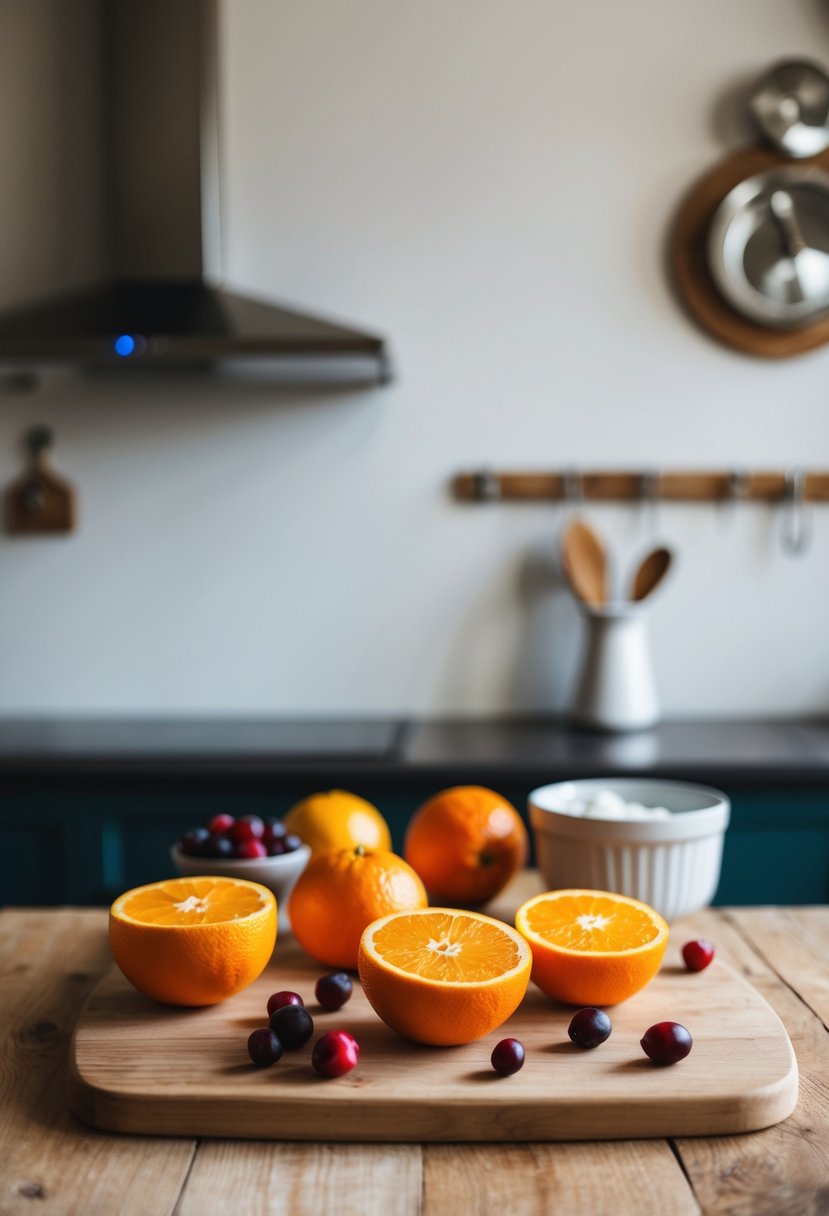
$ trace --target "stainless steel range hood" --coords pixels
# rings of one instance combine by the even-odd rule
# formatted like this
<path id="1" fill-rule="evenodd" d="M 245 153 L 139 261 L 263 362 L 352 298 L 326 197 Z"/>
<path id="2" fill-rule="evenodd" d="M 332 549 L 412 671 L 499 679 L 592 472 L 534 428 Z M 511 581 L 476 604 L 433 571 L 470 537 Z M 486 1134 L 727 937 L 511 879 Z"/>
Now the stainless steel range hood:
<path id="1" fill-rule="evenodd" d="M 93 364 L 151 365 L 198 364 L 248 357 L 370 366 L 380 382 L 390 377 L 385 339 L 221 288 L 221 234 L 217 86 L 217 0 L 102 0 L 104 127 L 108 280 L 94 287 L 0 315 L 0 360 L 17 362 L 59 360 Z"/>

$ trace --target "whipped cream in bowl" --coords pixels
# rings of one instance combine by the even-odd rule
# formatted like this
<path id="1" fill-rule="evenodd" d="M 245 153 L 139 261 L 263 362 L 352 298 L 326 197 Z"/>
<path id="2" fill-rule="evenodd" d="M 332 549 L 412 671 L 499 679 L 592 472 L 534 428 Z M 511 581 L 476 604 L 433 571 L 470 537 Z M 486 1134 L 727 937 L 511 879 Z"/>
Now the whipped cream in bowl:
<path id="1" fill-rule="evenodd" d="M 724 834 L 731 814 L 728 796 L 708 787 L 656 778 L 607 777 L 555 783 L 537 788 L 529 795 L 529 815 L 539 867 L 547 889 L 579 888 L 611 891 L 641 900 L 672 922 L 708 905 L 714 897 L 720 874 Z"/>

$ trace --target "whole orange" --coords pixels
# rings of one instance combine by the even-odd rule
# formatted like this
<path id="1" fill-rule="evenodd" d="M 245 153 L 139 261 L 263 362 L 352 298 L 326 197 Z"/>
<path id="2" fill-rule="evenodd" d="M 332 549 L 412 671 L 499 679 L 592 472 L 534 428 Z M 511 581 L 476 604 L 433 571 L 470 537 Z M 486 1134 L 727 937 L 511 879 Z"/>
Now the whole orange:
<path id="1" fill-rule="evenodd" d="M 312 849 L 312 854 L 362 844 L 365 848 L 391 850 L 391 835 L 385 820 L 374 805 L 355 794 L 340 789 L 314 793 L 293 806 L 282 821 L 289 832 L 295 834 Z"/>
<path id="2" fill-rule="evenodd" d="M 358 846 L 321 853 L 312 857 L 293 890 L 290 900 L 289 913 L 293 932 L 301 947 L 310 955 L 325 965 L 356 970 L 360 940 L 363 932 L 374 920 L 393 912 L 424 908 L 427 904 L 426 892 L 418 875 L 404 860 L 391 852 Z"/>
<path id="3" fill-rule="evenodd" d="M 407 860 L 421 877 L 431 897 L 442 902 L 476 905 L 485 903 L 497 894 L 526 860 L 528 848 L 527 832 L 519 815 L 511 803 L 494 791 L 478 786 L 459 786 L 442 791 L 422 805 L 411 820 L 406 836 L 404 853 Z"/>

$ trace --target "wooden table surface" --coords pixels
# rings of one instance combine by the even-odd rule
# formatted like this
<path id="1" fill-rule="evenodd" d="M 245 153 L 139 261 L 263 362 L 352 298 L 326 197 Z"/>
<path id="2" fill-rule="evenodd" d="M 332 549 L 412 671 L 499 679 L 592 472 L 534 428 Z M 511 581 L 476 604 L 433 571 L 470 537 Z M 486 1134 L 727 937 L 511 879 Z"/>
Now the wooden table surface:
<path id="1" fill-rule="evenodd" d="M 115 1136 L 91 1130 L 70 1116 L 64 1101 L 68 1039 L 80 1005 L 110 962 L 104 909 L 1 910 L 0 926 L 0 1216 L 74 1214 L 81 1216 L 198 1216 L 279 1213 L 301 1216 L 415 1213 L 473 1216 L 478 1213 L 675 1216 L 701 1212 L 751 1216 L 822 1216 L 829 1207 L 829 907 L 720 909 L 702 912 L 675 929 L 685 937 L 707 936 L 765 997 L 784 1021 L 795 1048 L 801 1075 L 800 1101 L 792 1117 L 767 1131 L 730 1137 L 593 1143 L 473 1145 L 354 1145 L 224 1141 Z M 510 893 L 513 904 L 536 879 L 527 873 Z"/>

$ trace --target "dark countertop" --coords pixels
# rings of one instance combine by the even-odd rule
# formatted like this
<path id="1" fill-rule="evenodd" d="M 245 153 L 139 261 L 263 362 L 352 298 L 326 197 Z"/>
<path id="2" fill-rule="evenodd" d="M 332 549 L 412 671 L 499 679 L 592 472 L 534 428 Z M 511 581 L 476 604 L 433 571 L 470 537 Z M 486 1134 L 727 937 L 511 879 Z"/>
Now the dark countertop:
<path id="1" fill-rule="evenodd" d="M 208 717 L 159 719 L 0 719 L 0 777 L 4 782 L 82 778 L 102 780 L 218 779 L 251 780 L 301 779 L 406 782 L 420 779 L 453 782 L 509 780 L 538 782 L 615 773 L 668 775 L 686 779 L 822 783 L 829 780 L 829 719 L 668 720 L 652 731 L 623 735 L 604 735 L 572 730 L 558 719 L 462 719 L 424 721 L 345 719 L 221 719 Z"/>

